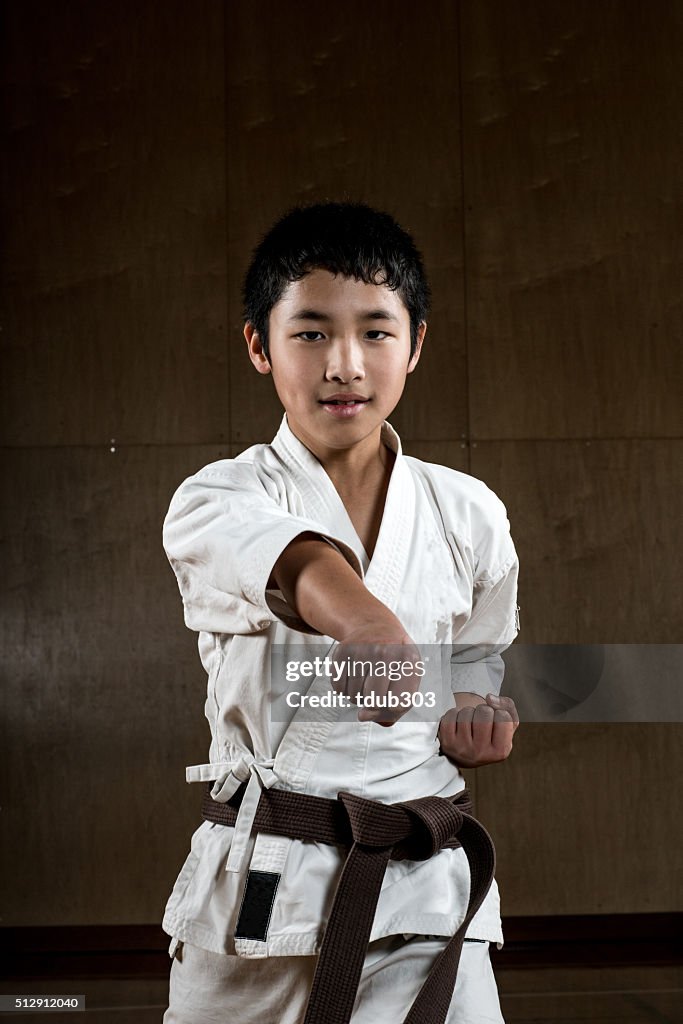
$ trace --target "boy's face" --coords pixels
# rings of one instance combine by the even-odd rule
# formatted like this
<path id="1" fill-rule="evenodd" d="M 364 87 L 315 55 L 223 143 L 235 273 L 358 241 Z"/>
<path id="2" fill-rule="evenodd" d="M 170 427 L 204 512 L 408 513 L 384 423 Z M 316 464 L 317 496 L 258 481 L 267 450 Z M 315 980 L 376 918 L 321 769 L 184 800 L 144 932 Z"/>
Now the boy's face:
<path id="1" fill-rule="evenodd" d="M 272 373 L 276 391 L 286 411 L 290 428 L 316 454 L 327 449 L 349 449 L 376 435 L 377 442 L 381 425 L 396 406 L 405 387 L 406 374 L 412 372 L 418 361 L 427 324 L 419 325 L 416 352 L 410 360 L 410 325 L 408 312 L 398 294 L 384 285 L 371 285 L 317 268 L 290 285 L 271 311 L 269 323 L 269 364 L 264 355 L 258 334 L 248 322 L 245 332 L 251 359 L 259 372 Z M 343 397 L 359 400 L 351 404 L 336 404 Z"/>

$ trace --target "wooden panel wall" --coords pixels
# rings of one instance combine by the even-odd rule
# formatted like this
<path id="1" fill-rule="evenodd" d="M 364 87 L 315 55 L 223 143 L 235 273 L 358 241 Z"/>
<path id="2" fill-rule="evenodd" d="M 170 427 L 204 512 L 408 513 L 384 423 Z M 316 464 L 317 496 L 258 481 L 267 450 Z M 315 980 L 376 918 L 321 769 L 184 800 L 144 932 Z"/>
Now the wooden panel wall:
<path id="1" fill-rule="evenodd" d="M 488 482 L 506 501 L 521 565 L 519 596 L 524 643 L 670 643 L 679 640 L 683 618 L 683 596 L 678 582 L 679 568 L 676 554 L 679 544 L 681 495 L 683 480 L 682 444 L 680 440 L 594 440 L 473 442 L 470 471 Z"/>
<path id="2" fill-rule="evenodd" d="M 514 754 L 503 764 L 477 769 L 476 810 L 496 840 L 497 872 L 503 916 L 649 913 L 681 911 L 679 832 L 671 817 L 672 785 L 680 770 L 681 730 L 680 724 L 559 724 L 519 726 Z"/>
<path id="3" fill-rule="evenodd" d="M 461 8 L 463 161 L 465 188 L 466 285 L 472 473 L 486 480 L 506 501 L 520 557 L 521 643 L 662 644 L 680 642 L 683 604 L 677 578 L 683 467 L 681 424 L 683 310 L 680 303 L 683 145 L 677 99 L 681 89 L 682 8 L 675 2 L 538 3 L 528 0 L 513 5 L 463 0 Z M 505 765 L 476 771 L 478 809 L 496 837 L 503 910 L 506 914 L 626 913 L 682 909 L 669 812 L 670 782 L 681 771 L 681 725 L 557 724 L 521 726 L 514 754 Z M 656 702 L 657 678 L 642 679 Z"/>
<path id="4" fill-rule="evenodd" d="M 5 5 L 6 93 L 8 98 L 5 237 L 6 303 L 0 412 L 4 442 L 15 445 L 106 444 L 114 437 L 119 444 L 201 443 L 226 440 L 227 378 L 226 344 L 223 23 L 221 4 L 207 0 L 192 6 L 182 2 L 95 4 L 82 0 L 66 4 L 13 0 Z"/>
<path id="5" fill-rule="evenodd" d="M 3 925 L 157 922 L 196 823 L 197 793 L 184 784 L 184 764 L 206 759 L 208 732 L 201 715 L 206 682 L 193 635 L 184 630 L 177 588 L 161 546 L 160 526 L 175 486 L 199 465 L 227 452 L 228 362 L 226 303 L 223 9 L 215 0 L 138 4 L 51 3 L 25 0 L 5 4 L 6 100 L 4 200 L 5 272 L 1 401 L 5 495 L 2 526 L 4 691 L 2 897 Z"/>
<path id="6" fill-rule="evenodd" d="M 675 0 L 561 3 L 432 0 L 422 6 L 389 4 L 260 4 L 257 17 L 243 0 L 103 5 L 6 3 L 5 299 L 0 403 L 7 488 L 3 527 L 4 598 L 6 815 L 2 860 L 4 924 L 156 923 L 195 824 L 197 793 L 183 783 L 183 765 L 205 759 L 204 677 L 160 543 L 160 523 L 175 485 L 198 466 L 271 436 L 281 416 L 270 382 L 252 371 L 241 335 L 240 287 L 249 252 L 275 217 L 295 202 L 338 197 L 365 200 L 392 211 L 423 248 L 435 298 L 424 355 L 393 418 L 408 453 L 481 476 L 506 500 L 522 562 L 520 598 L 523 642 L 675 642 L 682 602 L 673 561 L 680 491 L 680 197 L 676 169 L 683 164 L 676 101 L 680 88 L 681 9 Z M 537 914 L 676 910 L 675 852 L 667 842 L 668 781 L 680 765 L 680 726 L 551 726 L 522 729 L 511 761 L 472 773 L 480 811 L 497 838 L 504 913 Z M 634 838 L 659 842 L 642 886 L 642 854 Z M 647 811 L 631 832 L 635 798 Z M 597 825 L 586 835 L 586 808 Z"/>
<path id="7" fill-rule="evenodd" d="M 12 500 L 4 503 L 1 523 L 3 572 L 7 595 L 0 628 L 7 699 L 4 715 L 3 761 L 3 925 L 151 922 L 158 919 L 196 823 L 198 790 L 184 784 L 184 765 L 204 760 L 210 732 L 201 715 L 207 678 L 198 660 L 195 635 L 183 629 L 178 590 L 159 541 L 160 525 L 175 485 L 198 466 L 228 454 L 217 446 L 125 446 L 113 453 L 103 447 L 60 446 L 5 449 L 0 464 Z"/>
<path id="8" fill-rule="evenodd" d="M 461 7 L 469 363 L 472 392 L 472 435 L 477 438 L 681 437 L 683 422 L 683 346 L 671 343 L 683 333 L 680 287 L 683 269 L 680 239 L 683 210 L 680 170 L 682 153 L 680 104 L 683 10 L 677 0 L 657 0 L 645 6 L 636 0 L 521 1 L 514 4 L 463 0 Z"/>

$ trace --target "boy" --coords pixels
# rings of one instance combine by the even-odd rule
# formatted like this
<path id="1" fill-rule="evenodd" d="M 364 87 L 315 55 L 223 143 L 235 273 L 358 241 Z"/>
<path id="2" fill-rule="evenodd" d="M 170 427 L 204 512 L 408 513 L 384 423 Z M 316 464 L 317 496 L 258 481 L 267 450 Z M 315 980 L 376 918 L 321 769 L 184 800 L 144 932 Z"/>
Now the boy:
<path id="1" fill-rule="evenodd" d="M 286 412 L 275 440 L 202 469 L 177 490 L 164 525 L 164 544 L 183 597 L 186 624 L 199 632 L 200 655 L 209 677 L 206 710 L 212 733 L 209 764 L 188 767 L 187 780 L 209 783 L 201 824 L 166 908 L 163 927 L 172 936 L 170 1002 L 164 1024 L 198 1024 L 229 1019 L 244 1024 L 300 1024 L 502 1021 L 488 954 L 489 941 L 502 942 L 497 892 L 490 841 L 469 811 L 459 766 L 473 767 L 507 758 L 517 723 L 513 702 L 499 696 L 503 650 L 515 637 L 517 561 L 504 506 L 484 484 L 468 475 L 402 455 L 399 437 L 387 422 L 420 358 L 430 297 L 421 259 L 411 238 L 387 215 L 360 204 L 328 204 L 293 210 L 274 226 L 256 249 L 245 282 L 245 337 L 255 370 L 270 375 Z M 332 709 L 317 712 L 291 707 L 288 720 L 277 721 L 273 645 L 288 658 L 333 651 L 341 666 L 358 656 L 372 660 L 377 678 L 342 677 L 333 687 L 350 698 L 416 692 L 421 643 L 453 651 L 451 706 L 431 721 L 398 720 L 405 711 L 370 701 L 351 722 Z M 379 669 L 398 653 L 405 677 L 382 685 Z M 330 679 L 319 676 L 308 693 L 330 694 Z"/>

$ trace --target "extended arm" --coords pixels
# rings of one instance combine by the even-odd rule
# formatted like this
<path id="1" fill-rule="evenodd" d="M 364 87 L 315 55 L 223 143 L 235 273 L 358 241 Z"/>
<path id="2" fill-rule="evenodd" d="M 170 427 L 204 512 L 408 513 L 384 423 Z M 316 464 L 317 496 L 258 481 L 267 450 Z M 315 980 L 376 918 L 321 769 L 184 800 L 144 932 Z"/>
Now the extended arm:
<path id="1" fill-rule="evenodd" d="M 388 607 L 372 595 L 345 559 L 328 544 L 311 532 L 299 536 L 288 545 L 276 562 L 272 575 L 284 598 L 300 618 L 323 635 L 331 636 L 339 642 L 332 658 L 339 663 L 359 661 L 385 664 L 396 656 L 396 645 L 401 645 L 402 674 L 400 680 L 389 680 L 385 672 L 361 676 L 345 673 L 334 687 L 352 698 L 356 695 L 382 697 L 391 692 L 415 691 L 419 688 L 420 676 L 414 667 L 420 659 L 420 653 L 400 621 Z M 393 709 L 379 700 L 375 705 L 362 707 L 359 713 L 360 720 L 370 720 L 389 727 L 407 710 L 398 706 Z"/>
<path id="2" fill-rule="evenodd" d="M 361 634 L 367 634 L 368 642 L 402 643 L 411 641 L 400 621 L 383 603 L 373 596 L 346 560 L 329 544 L 323 541 L 314 532 L 300 535 L 287 546 L 276 562 L 272 575 L 287 602 L 303 620 L 320 633 L 341 641 L 347 641 L 352 637 L 359 643 Z"/>

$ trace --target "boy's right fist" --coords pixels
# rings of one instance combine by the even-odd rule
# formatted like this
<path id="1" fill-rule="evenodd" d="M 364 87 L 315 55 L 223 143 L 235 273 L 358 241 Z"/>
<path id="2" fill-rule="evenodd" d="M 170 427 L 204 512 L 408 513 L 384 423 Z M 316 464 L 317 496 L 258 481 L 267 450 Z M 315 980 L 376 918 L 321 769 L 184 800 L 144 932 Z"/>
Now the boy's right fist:
<path id="1" fill-rule="evenodd" d="M 362 721 L 374 721 L 383 726 L 390 726 L 413 707 L 411 696 L 419 689 L 423 674 L 418 666 L 422 663 L 421 652 L 399 623 L 381 622 L 373 625 L 369 623 L 353 630 L 337 643 L 330 656 L 334 666 L 333 688 L 359 704 L 358 719 Z"/>

